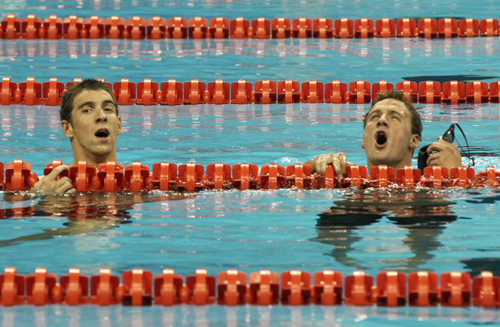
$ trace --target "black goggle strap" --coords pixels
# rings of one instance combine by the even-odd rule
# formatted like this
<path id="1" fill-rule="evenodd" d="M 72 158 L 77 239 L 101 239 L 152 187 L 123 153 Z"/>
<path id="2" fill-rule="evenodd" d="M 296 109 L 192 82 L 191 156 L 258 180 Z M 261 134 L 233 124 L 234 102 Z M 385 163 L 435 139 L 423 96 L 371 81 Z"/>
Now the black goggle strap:
<path id="1" fill-rule="evenodd" d="M 453 124 L 458 127 L 464 138 L 466 143 L 467 151 L 466 153 L 464 149 L 457 139 L 457 143 L 461 151 L 469 160 L 469 167 L 475 165 L 475 161 L 470 152 L 470 146 L 469 146 L 467 138 L 463 130 L 458 123 Z"/>

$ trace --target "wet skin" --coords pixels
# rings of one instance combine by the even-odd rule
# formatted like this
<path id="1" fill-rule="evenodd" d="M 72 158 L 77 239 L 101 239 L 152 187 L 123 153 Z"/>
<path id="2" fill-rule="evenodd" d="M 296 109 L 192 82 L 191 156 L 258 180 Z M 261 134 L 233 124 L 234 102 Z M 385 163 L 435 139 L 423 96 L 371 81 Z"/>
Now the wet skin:
<path id="1" fill-rule="evenodd" d="M 411 133 L 412 122 L 410 113 L 403 102 L 393 99 L 386 99 L 377 103 L 371 110 L 367 118 L 362 145 L 366 153 L 369 167 L 380 165 L 384 164 L 398 169 L 411 164 L 413 152 L 419 145 L 420 136 Z"/>
<path id="2" fill-rule="evenodd" d="M 117 104 L 111 94 L 101 88 L 100 90 L 83 90 L 74 98 L 70 121 L 62 120 L 62 128 L 64 135 L 70 139 L 73 147 L 74 155 L 73 165 L 78 164 L 81 160 L 87 162 L 87 164 L 97 166 L 102 163 L 117 161 L 116 144 L 118 135 L 122 133 L 123 129 L 121 118 L 118 114 L 118 109 Z M 60 177 L 59 175 L 65 170 L 69 168 L 66 164 L 53 170 L 49 175 L 40 177 L 42 178 L 35 185 L 33 190 L 45 195 L 56 194 L 74 194 L 76 191 L 68 177 Z"/>
<path id="3" fill-rule="evenodd" d="M 122 133 L 123 129 L 121 118 L 117 113 L 117 105 L 111 95 L 104 90 L 84 90 L 75 97 L 70 122 L 66 121 L 62 122 L 63 133 L 71 140 L 74 152 L 74 159 L 73 164 L 77 164 L 80 161 L 86 161 L 89 165 L 96 165 L 110 161 L 116 162 L 116 143 L 118 135 Z"/>

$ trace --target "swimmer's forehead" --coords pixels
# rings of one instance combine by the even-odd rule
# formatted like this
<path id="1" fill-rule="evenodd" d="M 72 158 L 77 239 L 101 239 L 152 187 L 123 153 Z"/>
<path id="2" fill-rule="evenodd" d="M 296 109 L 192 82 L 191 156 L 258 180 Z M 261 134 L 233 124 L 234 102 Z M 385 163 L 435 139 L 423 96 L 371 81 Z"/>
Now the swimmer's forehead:
<path id="1" fill-rule="evenodd" d="M 102 104 L 100 105 L 108 104 L 112 104 L 116 107 L 118 106 L 112 96 L 105 90 L 101 89 L 99 90 L 84 90 L 78 94 L 75 98 L 73 107 L 76 109 L 80 108 L 86 105 L 91 105 Z"/>
<path id="2" fill-rule="evenodd" d="M 371 115 L 375 113 L 383 113 L 381 112 L 390 113 L 395 113 L 399 114 L 403 116 L 409 115 L 409 111 L 406 107 L 406 106 L 403 102 L 396 99 L 385 99 L 375 104 L 371 109 L 369 115 Z"/>

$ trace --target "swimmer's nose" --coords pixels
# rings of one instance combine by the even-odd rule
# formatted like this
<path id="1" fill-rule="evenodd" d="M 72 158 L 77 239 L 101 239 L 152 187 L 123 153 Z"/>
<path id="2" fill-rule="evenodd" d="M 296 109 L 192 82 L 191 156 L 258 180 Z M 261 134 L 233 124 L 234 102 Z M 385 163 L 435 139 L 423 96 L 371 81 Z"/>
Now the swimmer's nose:
<path id="1" fill-rule="evenodd" d="M 387 126 L 387 123 L 385 115 L 383 115 L 378 119 L 377 124 L 377 126 Z"/>
<path id="2" fill-rule="evenodd" d="M 97 113 L 98 116 L 97 117 L 96 122 L 107 122 L 107 117 L 104 112 L 104 110 L 100 109 L 102 110 L 98 110 Z"/>

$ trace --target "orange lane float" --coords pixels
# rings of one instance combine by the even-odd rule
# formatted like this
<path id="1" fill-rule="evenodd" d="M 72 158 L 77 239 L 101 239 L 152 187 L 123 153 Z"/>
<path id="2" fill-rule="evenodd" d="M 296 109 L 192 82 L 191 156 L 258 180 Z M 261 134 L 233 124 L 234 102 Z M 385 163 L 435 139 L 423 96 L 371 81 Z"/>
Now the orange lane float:
<path id="1" fill-rule="evenodd" d="M 372 167 L 369 172 L 366 166 L 351 165 L 347 167 L 346 176 L 336 176 L 332 165 L 328 166 L 325 175 L 313 174 L 310 166 L 297 164 L 286 167 L 274 163 L 260 167 L 254 164 L 244 163 L 231 166 L 223 163 L 210 164 L 206 167 L 192 162 L 179 165 L 167 162 L 154 163 L 152 172 L 149 166 L 137 161 L 128 166 L 112 162 L 101 164 L 97 168 L 82 161 L 61 173 L 59 177 L 68 176 L 77 192 L 116 192 L 125 191 L 136 192 L 156 189 L 166 191 L 192 192 L 206 190 L 225 190 L 229 189 L 248 190 L 268 190 L 284 188 L 299 189 L 331 189 L 356 187 L 395 188 L 408 189 L 419 187 L 438 189 L 453 187 L 467 188 L 500 187 L 500 172 L 490 165 L 485 172 L 476 173 L 472 167 L 456 167 L 450 169 L 438 166 L 426 167 L 423 172 L 410 166 L 399 169 L 383 165 Z M 0 189 L 8 191 L 29 191 L 39 179 L 31 169 L 31 164 L 18 159 L 5 165 L 0 161 Z M 54 169 L 63 164 L 61 160 L 55 160 L 45 166 L 44 175 L 48 175 Z"/>
<path id="2" fill-rule="evenodd" d="M 379 272 L 375 277 L 358 270 L 344 277 L 342 273 L 327 269 L 315 272 L 312 277 L 310 272 L 298 270 L 285 271 L 280 274 L 269 270 L 263 270 L 251 273 L 247 279 L 247 273 L 233 269 L 219 272 L 218 277 L 209 274 L 206 269 L 197 269 L 195 274 L 185 277 L 175 273 L 173 269 L 167 268 L 160 274 L 155 276 L 151 271 L 137 268 L 123 272 L 121 278 L 113 273 L 107 268 L 102 268 L 98 275 L 89 276 L 81 273 L 79 268 L 70 268 L 69 273 L 59 276 L 48 272 L 46 268 L 37 268 L 35 272 L 27 276 L 18 273 L 15 267 L 7 267 L 0 277 L 0 305 L 7 306 L 24 305 L 28 304 L 38 306 L 54 304 L 71 305 L 84 305 L 91 304 L 104 306 L 115 305 L 145 306 L 150 305 L 172 306 L 181 304 L 200 305 L 218 304 L 231 306 L 248 304 L 253 305 L 308 305 L 312 304 L 333 306 L 338 305 L 398 307 L 407 305 L 425 307 L 437 306 L 466 307 L 474 306 L 497 309 L 500 305 L 500 278 L 488 270 L 473 278 L 469 273 L 457 271 L 447 272 L 440 275 L 427 271 L 417 271 L 409 273 L 394 271 Z"/>
<path id="3" fill-rule="evenodd" d="M 187 18 L 178 16 L 169 18 L 157 16 L 148 19 L 138 16 L 127 18 L 115 16 L 104 18 L 94 15 L 85 19 L 72 14 L 64 19 L 52 14 L 44 19 L 31 14 L 23 18 L 10 14 L 2 19 L 0 26 L 0 38 L 9 40 L 16 39 L 68 39 L 91 38 L 129 39 L 134 40 L 172 38 L 177 39 L 234 38 L 238 39 L 245 38 L 267 39 L 275 38 L 372 38 L 419 37 L 423 38 L 490 37 L 499 36 L 499 20 L 495 18 L 487 18 L 480 20 L 473 18 L 464 18 L 459 20 L 454 18 L 434 18 L 426 17 L 418 19 L 408 18 L 393 19 L 389 18 L 373 19 L 364 17 L 353 20 L 345 17 L 337 19 L 323 18 L 314 19 L 303 17 L 292 19 L 284 17 L 269 19 L 261 17 L 250 21 L 242 17 L 235 18 L 215 17 L 210 19 L 199 17 Z"/>
<path id="4" fill-rule="evenodd" d="M 487 82 L 481 81 L 426 81 L 401 81 L 394 83 L 383 80 L 373 83 L 363 80 L 352 81 L 347 83 L 335 80 L 326 83 L 314 80 L 303 82 L 292 80 L 279 81 L 263 80 L 253 83 L 243 80 L 232 83 L 221 79 L 209 82 L 193 79 L 184 83 L 173 79 L 161 82 L 148 78 L 136 83 L 127 78 L 113 83 L 101 80 L 109 85 L 116 98 L 119 105 L 188 105 L 213 104 L 217 105 L 230 104 L 249 104 L 304 103 L 367 104 L 373 101 L 379 93 L 395 89 L 402 91 L 413 103 L 441 104 L 480 103 L 500 103 L 500 81 Z M 20 104 L 28 106 L 42 105 L 49 106 L 60 106 L 61 98 L 67 89 L 82 81 L 81 77 L 65 83 L 54 77 L 46 82 L 39 82 L 33 76 L 19 83 L 12 81 L 10 77 L 3 77 L 0 87 L 0 105 L 13 105 Z"/>

